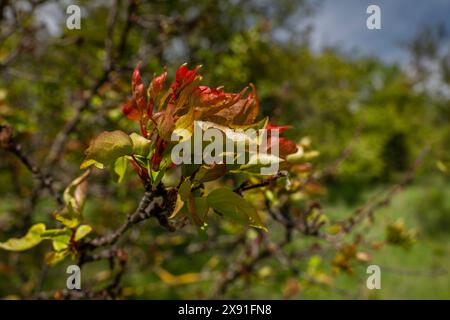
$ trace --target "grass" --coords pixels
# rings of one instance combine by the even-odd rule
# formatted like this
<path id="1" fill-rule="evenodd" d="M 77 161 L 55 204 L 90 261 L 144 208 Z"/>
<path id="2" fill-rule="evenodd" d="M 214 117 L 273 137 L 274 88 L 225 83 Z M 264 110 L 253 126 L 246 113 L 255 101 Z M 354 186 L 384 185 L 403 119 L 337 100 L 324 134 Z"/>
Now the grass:
<path id="1" fill-rule="evenodd" d="M 435 177 L 420 181 L 404 190 L 394 198 L 391 204 L 376 213 L 376 220 L 366 237 L 376 239 L 383 239 L 385 235 L 385 228 L 388 223 L 400 219 L 404 220 L 406 228 L 417 230 L 416 242 L 409 250 L 395 245 L 387 244 L 381 250 L 373 252 L 371 264 L 379 265 L 381 269 L 382 288 L 378 290 L 368 290 L 365 286 L 366 275 L 364 268 L 358 268 L 355 273 L 357 277 L 339 276 L 335 283 L 337 287 L 348 293 L 354 298 L 395 299 L 450 299 L 450 182 L 442 178 Z M 305 293 L 305 298 L 343 298 L 342 293 L 333 292 L 329 290 L 314 290 Z M 351 211 L 356 207 L 340 203 L 328 206 L 326 210 L 335 216 L 341 216 Z M 363 195 L 363 198 L 367 198 L 378 190 L 373 190 Z"/>

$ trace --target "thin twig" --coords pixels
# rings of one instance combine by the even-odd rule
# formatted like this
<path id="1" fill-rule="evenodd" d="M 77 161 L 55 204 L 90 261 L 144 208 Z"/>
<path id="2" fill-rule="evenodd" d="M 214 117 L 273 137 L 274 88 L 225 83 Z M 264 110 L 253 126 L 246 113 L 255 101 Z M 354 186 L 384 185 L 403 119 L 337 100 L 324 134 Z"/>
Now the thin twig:
<path id="1" fill-rule="evenodd" d="M 55 200 L 59 206 L 63 206 L 64 202 L 60 194 L 54 189 L 53 184 L 53 179 L 49 175 L 45 175 L 39 167 L 35 163 L 23 150 L 22 146 L 16 143 L 12 138 L 12 131 L 11 127 L 7 126 L 0 126 L 0 139 L 2 140 L 0 143 L 3 148 L 16 156 L 32 174 L 35 179 L 39 181 L 40 185 L 48 190 L 50 194 Z"/>
<path id="2" fill-rule="evenodd" d="M 73 117 L 68 121 L 57 135 L 51 147 L 46 163 L 46 167 L 50 167 L 56 163 L 62 153 L 71 133 L 75 131 L 81 121 L 83 112 L 89 108 L 90 108 L 93 98 L 97 95 L 98 91 L 108 80 L 111 73 L 115 68 L 114 63 L 115 62 L 113 41 L 114 29 L 117 21 L 119 1 L 116 1 L 115 4 L 111 10 L 108 19 L 107 34 L 105 38 L 105 47 L 106 55 L 103 64 L 103 70 L 101 74 L 94 83 L 88 93 L 81 102 L 76 109 Z M 119 47 L 119 54 L 117 58 L 118 60 L 123 53 L 131 26 L 131 21 L 132 13 L 136 8 L 132 1 L 129 6 L 129 10 L 121 37 Z"/>

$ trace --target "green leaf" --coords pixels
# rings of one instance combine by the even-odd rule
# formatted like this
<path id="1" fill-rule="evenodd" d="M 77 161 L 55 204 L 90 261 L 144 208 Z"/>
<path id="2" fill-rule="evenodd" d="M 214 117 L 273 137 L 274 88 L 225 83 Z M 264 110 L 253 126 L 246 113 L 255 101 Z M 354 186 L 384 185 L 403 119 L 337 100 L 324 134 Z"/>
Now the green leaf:
<path id="1" fill-rule="evenodd" d="M 87 178 L 91 171 L 87 171 L 77 178 L 65 189 L 64 194 L 64 201 L 66 205 L 63 209 L 54 213 L 55 219 L 59 221 L 69 228 L 75 228 L 80 223 L 87 192 Z"/>
<path id="2" fill-rule="evenodd" d="M 126 156 L 118 158 L 115 162 L 114 161 L 113 170 L 111 171 L 113 179 L 116 183 L 121 183 L 123 180 L 126 173 L 128 162 L 128 160 Z"/>
<path id="3" fill-rule="evenodd" d="M 97 168 L 100 169 L 104 169 L 104 164 L 97 161 L 93 159 L 85 159 L 81 165 L 80 164 L 80 169 L 85 169 L 93 165 Z"/>
<path id="4" fill-rule="evenodd" d="M 176 203 L 174 209 L 172 213 L 169 217 L 169 219 L 172 219 L 176 217 L 180 213 L 183 208 L 185 203 L 184 202 L 179 194 L 177 194 L 177 198 Z"/>
<path id="5" fill-rule="evenodd" d="M 65 249 L 69 246 L 72 234 L 72 230 L 65 228 L 63 229 L 53 229 L 47 230 L 41 234 L 41 238 L 43 239 L 47 239 L 52 240 L 52 244 L 55 251 L 60 251 Z"/>
<path id="6" fill-rule="evenodd" d="M 48 253 L 45 258 L 45 262 L 50 266 L 53 266 L 60 262 L 66 257 L 70 254 L 70 251 L 66 249 L 67 250 L 52 252 Z"/>
<path id="7" fill-rule="evenodd" d="M 173 211 L 169 218 L 170 219 L 172 219 L 176 217 L 181 211 L 185 204 L 185 202 L 189 200 L 191 188 L 191 182 L 189 178 L 186 178 L 181 184 L 178 190 L 177 196 L 177 200 Z"/>
<path id="8" fill-rule="evenodd" d="M 87 235 L 92 231 L 92 227 L 88 225 L 80 225 L 77 229 L 75 233 L 74 240 L 77 241 L 78 241 L 83 238 Z"/>
<path id="9" fill-rule="evenodd" d="M 439 170 L 445 173 L 449 173 L 450 171 L 450 162 L 446 163 L 443 161 L 440 160 L 436 162 L 436 165 Z"/>
<path id="10" fill-rule="evenodd" d="M 135 155 L 140 155 L 146 157 L 148 157 L 150 153 L 151 143 L 151 141 L 138 134 L 134 133 L 130 134 L 130 136 L 132 141 L 133 147 L 132 153 Z"/>
<path id="11" fill-rule="evenodd" d="M 204 227 L 208 227 L 207 226 L 207 224 L 205 225 L 206 218 L 210 207 L 208 202 L 206 198 L 204 197 L 194 197 L 194 199 L 195 213 L 202 223 Z"/>
<path id="12" fill-rule="evenodd" d="M 95 164 L 98 167 L 102 168 L 106 165 L 109 165 L 113 163 L 120 157 L 133 154 L 133 143 L 131 138 L 125 133 L 119 130 L 115 131 L 109 132 L 105 131 L 95 138 L 91 143 L 89 147 L 86 151 L 86 158 L 79 168 L 83 169 Z"/>
<path id="13" fill-rule="evenodd" d="M 175 128 L 173 133 L 181 137 L 181 140 L 178 142 L 183 142 L 189 139 L 192 135 L 193 126 L 194 120 L 194 108 L 191 108 L 186 114 L 182 116 L 177 120 L 175 124 Z"/>
<path id="14" fill-rule="evenodd" d="M 214 164 L 212 165 L 205 165 L 201 166 L 197 173 L 195 175 L 194 179 L 195 183 L 199 184 L 205 182 L 212 181 L 217 179 L 224 175 L 225 175 L 227 168 L 225 164 Z"/>
<path id="15" fill-rule="evenodd" d="M 87 179 L 91 171 L 88 170 L 71 182 L 64 192 L 64 200 L 67 206 L 74 210 L 76 212 L 81 214 L 83 209 L 86 197 L 88 184 L 87 183 Z"/>
<path id="16" fill-rule="evenodd" d="M 40 234 L 40 237 L 43 239 L 49 239 L 53 240 L 59 237 L 67 237 L 70 241 L 70 237 L 72 233 L 70 229 L 65 228 L 63 229 L 50 229 L 46 230 Z"/>
<path id="17" fill-rule="evenodd" d="M 266 128 L 269 119 L 270 118 L 266 117 L 257 122 L 247 125 L 237 125 L 229 124 L 230 128 L 235 129 L 240 129 L 244 130 L 251 129 L 258 130 Z"/>
<path id="18" fill-rule="evenodd" d="M 12 238 L 6 241 L 0 243 L 0 248 L 11 251 L 23 251 L 31 248 L 37 245 L 42 241 L 41 234 L 45 231 L 46 227 L 43 223 L 39 223 L 32 226 L 24 237 L 20 238 Z"/>
<path id="19" fill-rule="evenodd" d="M 59 211 L 56 211 L 54 214 L 55 219 L 60 222 L 64 225 L 69 228 L 74 228 L 80 224 L 81 220 L 81 215 L 73 210 L 74 209 L 68 209 L 67 205 L 66 207 Z"/>
<path id="20" fill-rule="evenodd" d="M 52 243 L 53 249 L 56 251 L 61 251 L 67 249 L 69 247 L 69 243 L 58 241 L 54 240 Z"/>
<path id="21" fill-rule="evenodd" d="M 228 188 L 217 188 L 207 195 L 207 202 L 213 209 L 226 217 L 239 223 L 248 225 L 268 231 L 262 222 L 255 208 L 243 198 Z"/>
<path id="22" fill-rule="evenodd" d="M 178 192 L 178 193 L 183 201 L 187 201 L 189 198 L 190 193 L 191 189 L 191 182 L 190 178 L 186 178 L 180 186 Z"/>

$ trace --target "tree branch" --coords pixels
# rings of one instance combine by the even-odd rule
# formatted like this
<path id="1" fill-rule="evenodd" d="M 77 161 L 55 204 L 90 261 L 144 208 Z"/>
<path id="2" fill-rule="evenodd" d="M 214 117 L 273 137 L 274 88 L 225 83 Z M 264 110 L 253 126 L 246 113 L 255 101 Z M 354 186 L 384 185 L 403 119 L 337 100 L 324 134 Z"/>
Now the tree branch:
<path id="1" fill-rule="evenodd" d="M 119 1 L 117 0 L 110 12 L 108 19 L 107 32 L 104 45 L 106 54 L 103 64 L 103 70 L 101 75 L 94 83 L 88 93 L 84 98 L 75 111 L 75 115 L 68 121 L 57 135 L 51 147 L 46 163 L 46 167 L 50 167 L 56 163 L 65 146 L 70 134 L 75 131 L 81 120 L 83 112 L 88 109 L 91 105 L 92 100 L 96 95 L 101 86 L 107 82 L 111 73 L 114 69 L 114 47 L 113 43 L 114 29 L 117 21 Z M 119 51 L 118 60 L 123 55 L 131 24 L 132 12 L 137 8 L 132 0 L 130 2 L 124 29 L 121 35 L 118 53 Z"/>
<path id="2" fill-rule="evenodd" d="M 9 126 L 0 125 L 0 146 L 17 157 L 32 174 L 35 179 L 39 181 L 40 185 L 48 190 L 50 194 L 55 200 L 59 206 L 63 206 L 64 202 L 60 194 L 54 189 L 53 184 L 53 179 L 49 175 L 45 175 L 37 165 L 29 157 L 23 150 L 21 145 L 16 143 L 12 138 L 12 128 Z"/>

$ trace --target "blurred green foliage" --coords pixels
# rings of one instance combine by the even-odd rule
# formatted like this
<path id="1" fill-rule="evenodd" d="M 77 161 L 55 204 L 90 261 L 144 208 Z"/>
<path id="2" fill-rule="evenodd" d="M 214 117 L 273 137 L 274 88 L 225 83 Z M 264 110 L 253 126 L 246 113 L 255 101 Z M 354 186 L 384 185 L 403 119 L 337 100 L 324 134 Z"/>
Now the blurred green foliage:
<path id="1" fill-rule="evenodd" d="M 448 247 L 433 239 L 437 235 L 447 243 L 450 224 L 449 177 L 436 169 L 436 161 L 448 161 L 450 148 L 449 99 L 425 90 L 417 90 L 418 84 L 398 65 L 390 65 L 371 57 L 355 57 L 342 54 L 331 48 L 319 53 L 311 51 L 307 28 L 300 30 L 293 27 L 293 20 L 304 19 L 312 12 L 311 4 L 304 1 L 174 1 L 139 1 L 124 45 L 122 30 L 126 29 L 127 1 L 120 1 L 116 29 L 113 35 L 115 67 L 108 83 L 100 87 L 76 132 L 72 132 L 60 163 L 50 169 L 62 188 L 78 174 L 84 151 L 92 137 L 105 130 L 112 130 L 119 127 L 129 131 L 137 129 L 121 115 L 120 106 L 129 96 L 131 72 L 138 61 L 142 61 L 142 75 L 159 73 L 165 65 L 172 75 L 179 64 L 186 62 L 191 66 L 203 64 L 205 81 L 214 86 L 223 85 L 230 91 L 239 89 L 251 82 L 256 86 L 263 115 L 269 115 L 275 123 L 291 124 L 294 128 L 286 134 L 295 140 L 309 135 L 321 155 L 315 163 L 322 169 L 342 156 L 342 152 L 351 144 L 352 151 L 335 173 L 326 180 L 327 200 L 336 214 L 353 209 L 373 189 L 394 181 L 411 167 L 425 145 L 432 149 L 419 173 L 421 181 L 396 212 L 396 218 L 412 215 L 418 219 L 406 224 L 418 227 L 420 250 L 411 267 L 421 267 L 430 247 L 448 257 Z M 66 30 L 63 19 L 54 33 L 36 27 L 36 13 L 29 19 L 26 10 L 18 12 L 20 27 L 0 42 L 0 123 L 14 126 L 16 137 L 39 164 L 44 162 L 54 138 L 66 121 L 72 117 L 77 106 L 102 72 L 110 7 L 101 1 L 79 1 L 83 14 L 81 30 Z M 196 272 L 206 266 L 219 271 L 226 259 L 197 247 L 195 232 L 182 231 L 180 235 L 170 237 L 153 223 L 130 233 L 129 257 L 136 263 L 125 280 L 124 296 L 135 298 L 203 298 L 211 284 Z M 54 205 L 49 196 L 38 198 L 31 216 L 26 199 L 32 196 L 32 177 L 13 157 L 2 151 L 0 163 L 0 228 L 1 240 L 22 234 L 29 222 L 48 222 Z M 306 280 L 285 282 L 286 278 L 296 278 L 298 274 L 276 275 L 272 260 L 250 277 L 272 280 L 260 282 L 250 295 L 236 287 L 226 296 L 231 298 L 328 297 L 346 297 L 355 280 L 345 280 L 345 274 L 337 279 L 336 287 L 345 286 L 344 294 L 329 289 L 325 266 L 318 259 L 299 261 L 299 267 L 321 284 L 316 286 Z M 100 172 L 93 177 L 85 210 L 86 218 L 99 234 L 122 222 L 126 212 L 132 211 L 140 195 L 139 180 L 127 178 L 122 189 L 111 183 L 107 173 Z M 27 295 L 40 286 L 42 260 L 46 247 L 35 249 L 33 255 L 0 252 L 0 296 Z M 50 290 L 65 285 L 64 265 L 48 271 L 42 290 Z M 428 290 L 425 296 L 416 286 L 417 295 L 396 291 L 395 285 L 387 284 L 392 289 L 380 297 L 449 297 L 440 290 Z M 108 279 L 108 273 L 100 262 L 88 267 L 86 272 L 98 280 Z M 400 254 L 389 246 L 388 253 L 378 259 L 390 264 L 401 263 L 405 253 Z M 155 265 L 187 277 L 172 279 L 159 269 L 145 268 L 146 265 Z M 232 226 L 221 226 L 226 239 L 237 234 Z M 22 47 L 19 56 L 5 64 L 10 53 L 18 48 L 20 42 Z M 7 32 L 7 15 L 2 13 L 2 38 Z M 307 248 L 309 239 L 294 243 Z M 56 3 L 58 10 L 65 12 L 63 4 Z M 384 238 L 384 229 L 380 227 L 377 234 Z M 445 258 L 436 258 L 437 263 L 445 263 Z M 17 271 L 8 269 L 11 264 L 17 266 Z M 364 292 L 362 296 L 371 297 L 372 293 Z M 282 30 L 287 37 L 277 36 Z M 414 258 L 414 249 L 408 254 Z"/>

